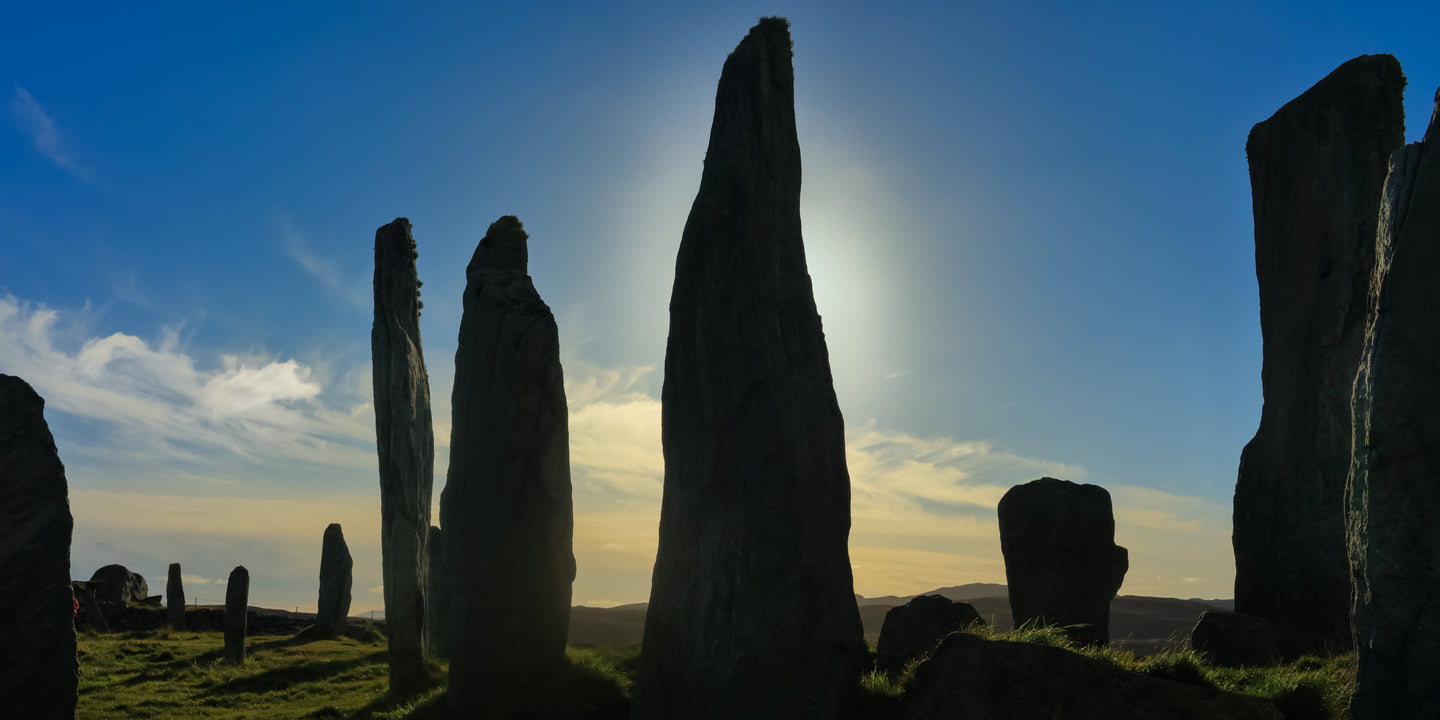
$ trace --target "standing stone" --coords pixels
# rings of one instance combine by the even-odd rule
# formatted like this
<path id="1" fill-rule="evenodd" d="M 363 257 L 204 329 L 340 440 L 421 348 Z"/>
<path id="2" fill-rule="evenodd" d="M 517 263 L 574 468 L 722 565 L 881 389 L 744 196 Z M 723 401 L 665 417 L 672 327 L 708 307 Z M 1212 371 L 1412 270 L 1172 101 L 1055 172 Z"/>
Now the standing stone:
<path id="1" fill-rule="evenodd" d="M 328 630 L 329 634 L 338 635 L 344 631 L 351 603 L 352 577 L 353 560 L 346 544 L 340 523 L 332 523 L 327 526 L 323 536 L 319 580 L 318 606 L 316 624 Z"/>
<path id="2" fill-rule="evenodd" d="M 442 529 L 432 525 L 429 529 L 427 544 L 428 563 L 425 595 L 426 599 L 424 627 L 425 645 L 429 657 L 448 661 L 451 657 L 451 623 L 448 617 L 451 598 L 452 586 L 448 581 Z M 444 492 L 440 505 L 445 506 Z"/>
<path id="3" fill-rule="evenodd" d="M 1264 666 L 1274 665 L 1279 659 L 1276 634 L 1271 623 L 1260 617 L 1233 612 L 1219 611 L 1207 611 L 1202 614 L 1190 635 L 1190 645 L 1193 650 L 1204 653 L 1210 663 L 1223 667 Z"/>
<path id="4" fill-rule="evenodd" d="M 834 718 L 855 692 L 865 649 L 849 561 L 850 495 L 843 426 L 804 253 L 799 212 L 801 168 L 794 110 L 794 79 L 788 22 L 766 17 L 754 27 L 724 63 L 700 187 L 687 220 L 677 257 L 664 376 L 662 434 L 665 474 L 658 547 L 645 630 L 634 717 L 641 720 L 681 718 Z"/>
<path id="5" fill-rule="evenodd" d="M 1354 459 L 1347 488 L 1349 556 L 1354 583 L 1353 619 L 1359 663 L 1351 709 L 1354 720 L 1440 718 L 1440 550 L 1440 374 L 1436 374 L 1440 350 L 1440 168 L 1440 109 L 1439 105 L 1422 141 L 1405 147 L 1391 156 L 1380 214 L 1366 334 L 1353 395 Z"/>
<path id="6" fill-rule="evenodd" d="M 77 590 L 76 594 L 80 604 L 78 615 L 86 626 L 100 633 L 109 633 L 110 629 L 96 599 L 96 587 L 93 583 L 71 582 L 72 588 Z"/>
<path id="7" fill-rule="evenodd" d="M 73 522 L 69 507 L 66 476 L 44 414 L 44 400 L 21 378 L 0 374 L 0 568 L 0 618 L 5 629 L 0 649 L 0 715 L 41 720 L 74 719 L 77 700 L 78 669 L 74 623 L 74 598 L 70 584 L 70 547 Z"/>
<path id="8" fill-rule="evenodd" d="M 1108 643 L 1110 604 L 1122 584 L 1129 563 L 1126 549 L 1114 544 L 1114 522 L 1110 495 L 1104 488 L 1045 477 L 1010 489 L 998 503 L 999 528 L 1014 626 L 1033 621 L 1045 625 L 1091 624 L 1097 644 Z"/>
<path id="9" fill-rule="evenodd" d="M 1349 648 L 1349 576 L 1345 546 L 1344 489 L 1350 463 L 1350 397 L 1364 334 L 1365 303 L 1373 264 L 1376 221 L 1388 157 L 1404 140 L 1402 95 L 1405 82 L 1399 63 L 1390 55 L 1368 55 L 1351 60 L 1251 130 L 1247 144 L 1255 223 L 1255 249 L 1263 349 L 1262 382 L 1264 401 L 1259 430 L 1242 452 L 1234 500 L 1235 611 L 1268 619 L 1278 634 L 1280 652 L 1287 656 Z"/>
<path id="10" fill-rule="evenodd" d="M 169 565 L 166 591 L 167 623 L 170 628 L 175 631 L 185 631 L 186 606 L 181 576 L 181 567 L 179 563 L 173 563 Z"/>
<path id="11" fill-rule="evenodd" d="M 447 570 L 456 588 L 467 588 L 463 611 L 453 613 L 448 706 L 455 715 L 481 714 L 499 696 L 550 677 L 563 665 L 575 563 L 572 548 L 572 507 L 568 444 L 568 417 L 555 319 L 527 273 L 527 234 L 515 216 L 503 216 L 490 226 L 467 267 L 452 400 L 452 435 L 449 471 L 441 507 Z"/>
<path id="12" fill-rule="evenodd" d="M 249 571 L 243 566 L 236 566 L 229 575 L 226 593 L 223 623 L 224 641 L 223 653 L 225 661 L 231 664 L 242 664 L 245 660 L 245 642 L 247 626 Z"/>
<path id="13" fill-rule="evenodd" d="M 429 527 L 434 453 L 428 377 L 425 368 L 418 323 L 421 304 L 415 263 L 417 254 L 408 219 L 400 218 L 376 230 L 374 290 L 375 312 L 372 339 L 373 388 L 381 490 L 382 570 L 385 613 L 389 638 L 390 692 L 400 697 L 420 691 L 426 684 L 422 630 L 424 615 L 425 542 Z"/>

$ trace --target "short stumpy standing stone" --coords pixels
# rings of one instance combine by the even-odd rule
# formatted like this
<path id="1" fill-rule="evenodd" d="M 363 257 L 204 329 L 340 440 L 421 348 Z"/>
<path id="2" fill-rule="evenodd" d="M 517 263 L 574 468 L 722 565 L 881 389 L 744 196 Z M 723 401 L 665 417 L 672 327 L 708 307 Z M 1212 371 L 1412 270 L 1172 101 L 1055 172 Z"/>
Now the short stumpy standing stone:
<path id="1" fill-rule="evenodd" d="M 223 624 L 224 642 L 223 654 L 226 662 L 233 664 L 243 664 L 246 656 L 245 643 L 247 625 L 249 574 L 245 566 L 236 566 L 229 575 L 226 592 Z"/>
<path id="2" fill-rule="evenodd" d="M 6 630 L 0 648 L 0 715 L 47 720 L 74 720 L 77 701 L 78 668 L 74 627 L 74 599 L 70 584 L 70 547 L 73 522 L 69 507 L 65 472 L 43 414 L 44 401 L 26 382 L 16 377 L 0 374 L 0 568 L 0 617 Z"/>
<path id="3" fill-rule="evenodd" d="M 328 629 L 331 634 L 342 633 L 346 624 L 351 602 L 353 560 L 346 544 L 340 523 L 332 523 L 327 526 L 323 536 L 319 580 L 318 606 L 316 624 Z"/>
<path id="4" fill-rule="evenodd" d="M 428 381 L 419 334 L 419 283 L 416 271 L 416 248 L 408 219 L 400 218 L 378 229 L 375 236 L 374 319 L 372 334 L 372 367 L 381 496 L 381 539 L 383 592 L 389 640 L 390 691 L 399 696 L 421 691 L 425 684 L 423 640 L 425 557 L 425 542 L 428 531 L 433 477 L 433 436 Z"/>
<path id="5" fill-rule="evenodd" d="M 173 563 L 169 565 L 166 590 L 167 624 L 172 630 L 179 631 L 185 630 L 185 599 L 181 575 L 181 567 L 179 563 Z"/>
<path id="6" fill-rule="evenodd" d="M 635 718 L 835 718 L 855 689 L 864 655 L 863 632 L 854 596 L 847 544 L 850 525 L 850 494 L 843 426 L 802 243 L 799 206 L 801 169 L 794 110 L 794 79 L 788 22 L 768 17 L 755 26 L 723 64 L 703 176 L 680 243 L 672 296 L 662 401 L 665 472 L 658 550 L 645 629 Z"/>
<path id="7" fill-rule="evenodd" d="M 1440 104 L 1422 141 L 1392 154 L 1382 200 L 1366 335 L 1353 396 L 1353 462 L 1346 493 L 1349 553 L 1354 585 L 1353 623 L 1358 654 L 1357 684 L 1350 709 L 1355 720 L 1440 718 L 1440 581 L 1440 404 L 1440 312 L 1440 128 Z"/>
<path id="8" fill-rule="evenodd" d="M 1010 488 L 998 504 L 999 529 L 1014 625 L 1032 621 L 1048 625 L 1093 624 L 1093 637 L 1108 643 L 1110 604 L 1121 585 L 1129 563 L 1126 549 L 1114 544 L 1114 521 L 1110 494 L 1102 487 L 1049 478 L 1044 478 Z"/>
<path id="9" fill-rule="evenodd" d="M 448 580 L 466 593 L 450 618 L 452 636 L 448 706 L 458 717 L 481 713 L 496 696 L 545 680 L 563 665 L 575 564 L 572 548 L 572 506 L 568 443 L 568 417 L 555 319 L 527 273 L 527 234 L 515 216 L 504 216 L 491 225 L 468 264 L 453 391 L 451 457 L 441 510 Z"/>
<path id="10" fill-rule="evenodd" d="M 1262 378 L 1264 402 L 1259 429 L 1242 453 L 1234 498 L 1235 610 L 1267 619 L 1275 629 L 1283 656 L 1343 649 L 1350 645 L 1349 603 L 1350 583 L 1344 540 L 1344 486 L 1350 463 L 1350 396 L 1364 334 L 1365 303 L 1373 264 L 1376 221 L 1388 156 L 1403 143 L 1403 73 L 1392 55 L 1369 55 L 1350 60 L 1252 130 L 1246 147 L 1252 188 L 1263 353 Z"/>

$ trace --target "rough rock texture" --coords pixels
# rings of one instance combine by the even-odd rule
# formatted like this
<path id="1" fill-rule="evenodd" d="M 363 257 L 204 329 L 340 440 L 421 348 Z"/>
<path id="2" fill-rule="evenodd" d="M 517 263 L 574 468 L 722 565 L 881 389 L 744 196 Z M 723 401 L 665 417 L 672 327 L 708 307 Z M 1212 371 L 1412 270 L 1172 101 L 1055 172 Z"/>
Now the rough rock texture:
<path id="1" fill-rule="evenodd" d="M 128 602 L 142 602 L 149 596 L 148 584 L 143 576 L 132 572 L 122 565 L 112 564 L 97 569 L 91 577 L 89 582 L 97 584 L 95 591 L 97 601 L 102 605 L 123 605 Z"/>
<path id="2" fill-rule="evenodd" d="M 1102 487 L 1049 478 L 1043 478 L 1010 488 L 998 504 L 999 529 L 1014 625 L 1030 622 L 1060 626 L 1085 623 L 1095 625 L 1093 637 L 1108 643 L 1109 609 L 1128 568 L 1128 551 L 1114 544 L 1114 523 L 1110 494 Z"/>
<path id="3" fill-rule="evenodd" d="M 1268 619 L 1277 631 L 1282 653 L 1288 656 L 1349 647 L 1349 580 L 1344 537 L 1344 485 L 1350 462 L 1350 397 L 1364 333 L 1365 304 L 1373 262 L 1376 220 L 1388 156 L 1404 142 L 1402 94 L 1406 82 L 1394 57 L 1370 54 L 1349 61 L 1251 131 L 1247 145 L 1252 190 L 1263 353 L 1262 379 L 1264 403 L 1259 429 L 1242 453 L 1234 500 L 1235 610 Z"/>
<path id="4" fill-rule="evenodd" d="M 1440 166 L 1440 109 L 1439 105 L 1421 142 L 1407 146 L 1392 156 L 1382 204 L 1365 340 L 1354 389 L 1353 414 L 1354 459 L 1347 489 L 1349 554 L 1354 583 L 1353 621 L 1358 657 L 1357 686 L 1351 705 L 1354 720 L 1440 718 L 1440 570 L 1440 382 L 1436 358 L 1440 356 Z"/>
<path id="5" fill-rule="evenodd" d="M 236 566 L 229 575 L 226 591 L 224 617 L 224 642 L 223 653 L 225 661 L 232 664 L 244 664 L 246 654 L 245 643 L 247 628 L 249 573 L 245 566 Z"/>
<path id="6" fill-rule="evenodd" d="M 1270 701 L 1132 673 L 1065 649 L 1019 642 L 991 641 L 961 632 L 949 635 L 932 654 L 930 660 L 917 667 L 913 687 L 908 691 L 900 716 L 906 720 L 1011 720 L 1035 718 L 1059 718 L 1133 720 L 1281 720 L 1282 715 Z"/>
<path id="7" fill-rule="evenodd" d="M 185 630 L 185 621 L 186 607 L 184 591 L 181 576 L 181 567 L 179 563 L 169 564 L 166 590 L 167 624 L 172 630 L 181 631 Z"/>
<path id="8" fill-rule="evenodd" d="M 425 647 L 429 658 L 449 660 L 451 656 L 451 623 L 448 617 L 453 589 L 448 579 L 444 550 L 443 531 L 433 524 L 429 529 L 427 544 L 428 564 L 426 582 L 426 601 L 424 627 Z M 446 502 L 442 493 L 442 507 Z"/>
<path id="9" fill-rule="evenodd" d="M 904 604 L 892 608 L 886 613 L 877 644 L 876 661 L 879 668 L 886 670 L 902 669 L 907 661 L 929 652 L 949 633 L 983 621 L 973 606 L 968 603 L 953 601 L 941 595 L 921 595 Z"/>
<path id="10" fill-rule="evenodd" d="M 324 530 L 319 578 L 318 606 L 316 624 L 328 629 L 330 633 L 338 635 L 344 631 L 350 608 L 351 600 L 353 560 L 346 544 L 340 523 L 332 523 Z"/>
<path id="11" fill-rule="evenodd" d="M 863 631 L 854 596 L 847 544 L 850 523 L 849 478 L 845 459 L 843 421 L 834 391 L 827 350 L 806 265 L 799 214 L 801 170 L 794 111 L 794 82 L 788 22 L 768 17 L 755 26 L 724 63 L 700 188 L 685 227 L 676 263 L 662 399 L 665 475 L 659 537 L 635 707 L 635 718 L 834 718 L 856 685 L 864 654 Z"/>
<path id="12" fill-rule="evenodd" d="M 556 322 L 527 273 L 527 234 L 515 216 L 504 216 L 490 226 L 468 265 L 452 398 L 452 437 L 449 469 L 441 510 L 447 572 L 457 588 L 466 588 L 463 612 L 453 613 L 448 705 L 453 713 L 479 713 L 494 696 L 543 680 L 563 666 L 575 565 L 572 549 L 573 528 L 567 414 Z"/>
<path id="13" fill-rule="evenodd" d="M 381 495 L 382 569 L 385 615 L 389 632 L 390 692 L 401 696 L 420 691 L 425 685 L 423 630 L 426 565 L 425 543 L 428 533 L 433 475 L 433 437 L 428 376 L 425 368 L 418 323 L 420 307 L 415 244 L 408 219 L 399 218 L 376 231 L 374 288 L 375 314 L 372 332 L 372 367 Z"/>
<path id="14" fill-rule="evenodd" d="M 1230 667 L 1253 666 L 1267 666 L 1275 664 L 1279 659 L 1277 634 L 1268 620 L 1256 616 L 1224 611 L 1210 611 L 1202 614 L 1190 636 L 1191 649 L 1205 653 L 1213 664 Z"/>
<path id="15" fill-rule="evenodd" d="M 74 599 L 70 585 L 70 547 L 73 522 L 69 507 L 66 476 L 43 413 L 44 401 L 26 382 L 16 377 L 0 374 L 0 568 L 0 623 L 5 629 L 0 646 L 0 715 L 46 720 L 75 717 L 78 675 L 74 621 Z"/>

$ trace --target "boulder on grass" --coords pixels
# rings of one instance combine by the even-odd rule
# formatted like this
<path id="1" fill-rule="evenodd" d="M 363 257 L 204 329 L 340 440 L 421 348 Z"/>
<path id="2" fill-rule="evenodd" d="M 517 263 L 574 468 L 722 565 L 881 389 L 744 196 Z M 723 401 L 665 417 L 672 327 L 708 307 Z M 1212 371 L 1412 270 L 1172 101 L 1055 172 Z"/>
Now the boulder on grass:
<path id="1" fill-rule="evenodd" d="M 899 670 L 910 660 L 930 652 L 947 634 L 984 621 L 970 603 L 955 601 L 938 594 L 917 596 L 905 604 L 890 609 L 886 614 L 877 644 L 877 666 L 883 670 Z"/>
<path id="2" fill-rule="evenodd" d="M 1212 663 L 1226 667 L 1263 666 L 1274 665 L 1279 659 L 1277 633 L 1268 620 L 1260 617 L 1241 613 L 1221 611 L 1204 612 L 1190 634 L 1190 643 L 1193 650 L 1204 653 Z"/>

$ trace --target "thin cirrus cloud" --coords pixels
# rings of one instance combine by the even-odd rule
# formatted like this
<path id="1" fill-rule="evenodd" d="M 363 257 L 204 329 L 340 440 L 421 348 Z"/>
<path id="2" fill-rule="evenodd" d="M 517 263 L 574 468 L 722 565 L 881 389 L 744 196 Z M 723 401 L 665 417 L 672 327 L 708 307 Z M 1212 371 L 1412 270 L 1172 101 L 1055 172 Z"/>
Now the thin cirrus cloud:
<path id="1" fill-rule="evenodd" d="M 94 170 L 80 163 L 65 137 L 61 133 L 55 122 L 30 92 L 16 83 L 9 106 L 12 114 L 21 130 L 29 135 L 36 150 L 67 172 L 87 182 L 95 182 Z"/>
<path id="2" fill-rule="evenodd" d="M 284 251 L 286 256 L 319 282 L 333 296 L 352 307 L 367 308 L 372 299 L 367 292 L 369 282 L 348 282 L 337 263 L 315 251 L 306 235 L 298 229 L 288 215 L 282 213 L 277 220 L 280 233 L 284 241 Z"/>

